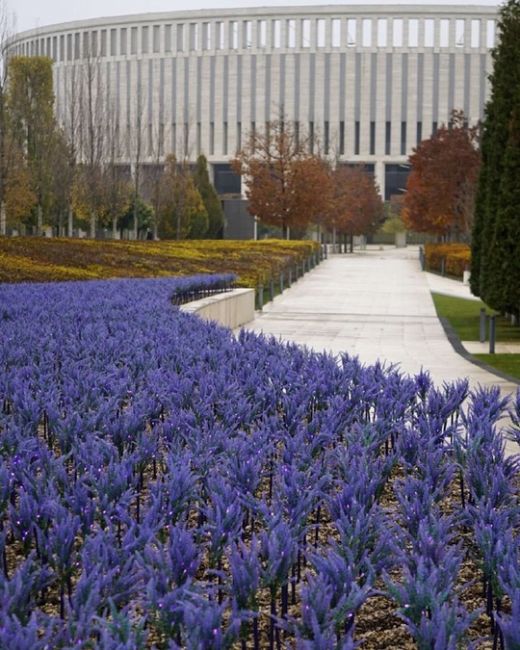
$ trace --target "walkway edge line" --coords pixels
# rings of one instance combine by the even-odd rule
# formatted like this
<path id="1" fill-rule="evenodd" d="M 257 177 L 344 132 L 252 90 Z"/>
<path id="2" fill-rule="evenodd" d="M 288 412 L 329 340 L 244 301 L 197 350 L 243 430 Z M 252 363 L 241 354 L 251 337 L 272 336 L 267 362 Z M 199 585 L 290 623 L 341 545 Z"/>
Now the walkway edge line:
<path id="1" fill-rule="evenodd" d="M 448 339 L 454 350 L 457 353 L 469 362 L 494 375 L 502 379 L 520 386 L 520 380 L 505 373 L 476 358 L 467 351 L 462 344 L 458 336 L 447 319 L 444 317 L 438 316 L 440 322 Z"/>

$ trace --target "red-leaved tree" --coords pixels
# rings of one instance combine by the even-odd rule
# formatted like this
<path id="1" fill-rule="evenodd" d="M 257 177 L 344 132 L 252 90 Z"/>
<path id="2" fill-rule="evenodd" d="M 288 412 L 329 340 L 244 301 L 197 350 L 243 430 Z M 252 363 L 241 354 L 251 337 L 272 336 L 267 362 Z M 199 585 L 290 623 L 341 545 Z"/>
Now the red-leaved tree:
<path id="1" fill-rule="evenodd" d="M 353 237 L 357 235 L 367 235 L 377 230 L 384 216 L 383 203 L 373 176 L 369 174 L 360 166 L 349 166 L 339 165 L 331 174 L 331 184 L 332 190 L 326 217 L 326 224 L 333 233 L 343 236 L 344 240 L 349 239 L 351 250 L 353 246 Z"/>
<path id="2" fill-rule="evenodd" d="M 301 228 L 318 219 L 325 210 L 328 198 L 324 192 L 328 179 L 328 166 L 326 162 L 311 153 L 308 139 L 301 138 L 295 131 L 290 122 L 279 120 L 267 124 L 264 132 L 257 131 L 250 134 L 247 145 L 238 153 L 232 164 L 234 170 L 245 177 L 249 212 L 263 223 L 280 227 L 285 237 L 291 227 Z"/>
<path id="3" fill-rule="evenodd" d="M 411 170 L 408 180 L 404 202 L 403 219 L 408 229 L 418 232 L 427 232 L 457 241 L 468 239 L 472 226 L 476 188 L 481 160 L 478 144 L 478 126 L 468 127 L 462 112 L 454 111 L 449 126 L 443 126 L 428 139 L 421 142 L 410 157 Z"/>

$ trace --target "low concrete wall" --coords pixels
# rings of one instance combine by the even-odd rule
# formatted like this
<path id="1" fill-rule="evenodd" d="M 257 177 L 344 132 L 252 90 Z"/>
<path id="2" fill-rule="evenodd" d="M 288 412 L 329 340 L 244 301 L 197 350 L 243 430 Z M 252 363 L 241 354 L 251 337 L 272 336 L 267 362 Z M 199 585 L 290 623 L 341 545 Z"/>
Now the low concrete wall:
<path id="1" fill-rule="evenodd" d="M 185 304 L 180 307 L 180 310 L 186 313 L 195 314 L 205 320 L 215 321 L 224 326 L 234 329 L 254 319 L 255 311 L 255 293 L 254 289 L 234 289 L 233 291 L 215 295 Z"/>

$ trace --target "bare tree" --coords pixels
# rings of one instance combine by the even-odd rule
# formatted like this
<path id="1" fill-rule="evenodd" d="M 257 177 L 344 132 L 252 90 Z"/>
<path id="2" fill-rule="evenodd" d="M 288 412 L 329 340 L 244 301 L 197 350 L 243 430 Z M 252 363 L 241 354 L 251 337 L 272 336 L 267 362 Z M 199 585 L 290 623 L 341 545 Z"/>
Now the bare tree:
<path id="1" fill-rule="evenodd" d="M 123 169 L 120 163 L 120 133 L 118 108 L 112 99 L 109 89 L 107 95 L 107 108 L 106 135 L 105 142 L 106 146 L 103 179 L 103 189 L 105 193 L 105 200 L 107 216 L 111 223 L 113 239 L 117 239 L 119 235 L 118 228 L 118 218 L 129 209 L 132 187 L 129 179 L 124 177 Z"/>
<path id="2" fill-rule="evenodd" d="M 126 135 L 128 155 L 131 165 L 131 169 L 133 185 L 133 220 L 131 238 L 138 239 L 138 199 L 141 187 L 141 167 L 144 156 L 145 135 L 144 116 L 145 115 L 141 73 L 142 75 L 141 62 L 137 61 L 137 69 L 136 90 L 134 103 L 130 106 L 131 110 L 131 114 L 127 116 L 127 130 Z"/>
<path id="3" fill-rule="evenodd" d="M 150 202 L 153 210 L 152 233 L 152 238 L 157 241 L 161 216 L 164 208 L 164 192 L 162 191 L 164 168 L 165 170 L 164 157 L 164 143 L 171 132 L 160 119 L 159 123 L 151 127 L 149 133 L 149 155 L 150 161 L 146 168 L 146 173 L 143 185 L 144 194 L 146 199 Z"/>
<path id="4" fill-rule="evenodd" d="M 95 239 L 99 212 L 103 209 L 100 200 L 102 195 L 100 191 L 105 145 L 106 99 L 106 86 L 104 82 L 101 61 L 94 49 L 87 45 L 84 52 L 85 59 L 81 68 L 82 77 L 80 85 L 79 120 L 79 137 L 78 148 L 82 168 L 80 181 L 83 186 L 83 195 L 85 206 L 89 211 L 90 231 L 90 237 Z"/>
<path id="5" fill-rule="evenodd" d="M 78 68 L 74 65 L 66 69 L 67 73 L 65 85 L 65 112 L 62 126 L 68 145 L 69 157 L 68 161 L 69 167 L 69 174 L 72 180 L 74 178 L 78 161 L 78 151 L 80 138 L 81 96 L 81 76 L 78 72 Z M 72 238 L 74 225 L 72 201 L 72 197 L 69 190 L 67 217 L 67 236 Z"/>

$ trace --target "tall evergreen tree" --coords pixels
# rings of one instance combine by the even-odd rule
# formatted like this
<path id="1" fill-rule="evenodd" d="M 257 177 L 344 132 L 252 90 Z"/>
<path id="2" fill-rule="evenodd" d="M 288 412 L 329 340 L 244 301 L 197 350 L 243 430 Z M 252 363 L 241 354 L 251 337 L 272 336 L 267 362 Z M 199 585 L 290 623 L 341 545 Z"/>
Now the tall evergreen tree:
<path id="1" fill-rule="evenodd" d="M 506 296 L 505 285 L 510 282 L 504 276 L 504 269 L 512 265 L 502 257 L 509 248 L 501 241 L 504 236 L 504 220 L 509 212 L 506 208 L 507 203 L 515 193 L 511 186 L 515 179 L 505 180 L 506 151 L 509 166 L 513 166 L 515 157 L 511 149 L 515 148 L 515 138 L 512 134 L 513 114 L 518 108 L 520 80 L 520 0 L 509 0 L 501 9 L 498 24 L 499 42 L 492 52 L 493 72 L 490 77 L 491 87 L 491 96 L 486 108 L 483 127 L 482 146 L 483 163 L 480 177 L 472 242 L 472 274 L 471 287 L 474 293 L 481 296 L 488 304 L 503 311 L 511 309 L 511 298 Z M 520 276 L 511 280 L 520 284 Z M 498 217 L 499 209 L 502 215 L 499 222 Z M 520 182 L 517 174 L 516 182 Z"/>
<path id="2" fill-rule="evenodd" d="M 493 275 L 492 294 L 497 300 L 497 304 L 503 311 L 520 316 L 520 217 L 519 213 L 520 199 L 520 87 L 517 92 L 518 99 L 509 126 L 509 135 L 503 162 L 503 172 L 497 206 L 495 230 L 495 239 L 492 255 Z"/>
<path id="3" fill-rule="evenodd" d="M 209 226 L 206 235 L 207 238 L 219 239 L 223 237 L 224 217 L 220 201 L 216 192 L 209 179 L 207 159 L 202 154 L 198 157 L 195 169 L 193 174 L 195 185 L 201 196 L 208 216 Z"/>

